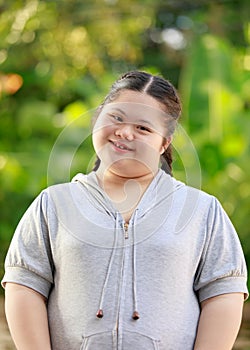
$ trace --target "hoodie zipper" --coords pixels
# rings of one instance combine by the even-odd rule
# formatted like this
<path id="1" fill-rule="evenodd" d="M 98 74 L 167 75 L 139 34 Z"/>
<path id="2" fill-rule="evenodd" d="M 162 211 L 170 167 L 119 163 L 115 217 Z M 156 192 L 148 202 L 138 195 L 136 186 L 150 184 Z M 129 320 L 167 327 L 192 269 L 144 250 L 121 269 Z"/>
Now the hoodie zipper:
<path id="1" fill-rule="evenodd" d="M 125 222 L 124 225 L 124 238 L 127 239 L 129 238 L 128 233 L 128 228 L 129 224 Z"/>

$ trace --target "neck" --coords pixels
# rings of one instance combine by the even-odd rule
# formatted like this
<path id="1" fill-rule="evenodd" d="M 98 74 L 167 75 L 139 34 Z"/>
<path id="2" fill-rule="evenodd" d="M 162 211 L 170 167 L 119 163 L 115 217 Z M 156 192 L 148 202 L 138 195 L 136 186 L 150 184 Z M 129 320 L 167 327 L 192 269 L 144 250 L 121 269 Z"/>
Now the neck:
<path id="1" fill-rule="evenodd" d="M 112 171 L 110 169 L 103 171 L 102 167 L 101 166 L 97 169 L 96 174 L 101 185 L 105 184 L 106 185 L 110 184 L 113 186 L 123 186 L 130 181 L 135 182 L 144 187 L 144 186 L 148 186 L 149 184 L 153 179 L 156 175 L 158 171 L 158 169 L 154 172 L 151 171 L 138 176 L 123 176 Z"/>
<path id="2" fill-rule="evenodd" d="M 113 203 L 114 207 L 120 212 L 126 222 L 129 222 L 131 216 L 139 202 L 142 196 L 153 179 L 157 173 L 151 173 L 136 177 L 126 177 L 120 176 L 109 171 L 102 172 L 101 168 L 96 171 L 97 177 L 100 185 Z"/>

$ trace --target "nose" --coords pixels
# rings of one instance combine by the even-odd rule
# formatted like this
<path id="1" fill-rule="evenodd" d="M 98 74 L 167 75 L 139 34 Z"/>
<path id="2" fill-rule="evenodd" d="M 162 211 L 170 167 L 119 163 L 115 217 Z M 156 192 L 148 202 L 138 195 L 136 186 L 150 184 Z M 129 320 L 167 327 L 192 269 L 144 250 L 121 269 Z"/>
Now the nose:
<path id="1" fill-rule="evenodd" d="M 125 139 L 129 141 L 132 141 L 134 138 L 134 129 L 132 124 L 124 124 L 126 123 L 118 125 L 115 131 L 115 135 L 121 137 L 119 138 Z"/>

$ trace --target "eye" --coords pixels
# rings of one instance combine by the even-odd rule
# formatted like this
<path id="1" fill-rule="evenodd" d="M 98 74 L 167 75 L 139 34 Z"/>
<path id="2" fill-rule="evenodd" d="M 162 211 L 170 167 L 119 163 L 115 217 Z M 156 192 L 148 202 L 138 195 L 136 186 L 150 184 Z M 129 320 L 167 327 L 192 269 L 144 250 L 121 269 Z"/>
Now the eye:
<path id="1" fill-rule="evenodd" d="M 151 129 L 143 125 L 137 125 L 136 129 L 137 127 L 137 131 L 138 130 L 145 133 L 150 133 L 151 131 Z"/>
<path id="2" fill-rule="evenodd" d="M 114 114 L 110 114 L 110 115 L 115 121 L 119 122 L 123 122 L 122 116 L 121 118 L 119 115 Z"/>

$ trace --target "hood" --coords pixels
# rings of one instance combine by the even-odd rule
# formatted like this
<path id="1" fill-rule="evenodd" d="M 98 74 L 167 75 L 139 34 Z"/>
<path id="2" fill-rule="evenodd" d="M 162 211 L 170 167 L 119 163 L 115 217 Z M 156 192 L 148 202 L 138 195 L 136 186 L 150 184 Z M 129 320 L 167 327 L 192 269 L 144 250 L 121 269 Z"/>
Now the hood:
<path id="1" fill-rule="evenodd" d="M 160 168 L 157 174 L 150 184 L 141 198 L 136 209 L 137 213 L 137 219 L 141 218 L 150 213 L 157 211 L 162 204 L 164 204 L 166 210 L 166 200 L 176 191 L 186 185 L 181 182 L 176 180 L 172 177 L 164 172 Z M 115 208 L 112 202 L 107 195 L 104 190 L 100 187 L 96 173 L 93 171 L 86 175 L 81 173 L 77 174 L 72 180 L 72 182 L 77 182 L 84 186 L 87 191 L 89 195 L 89 199 L 93 206 L 101 212 L 107 214 L 115 219 L 117 215 L 121 215 Z M 134 214 L 131 218 L 133 219 Z"/>

